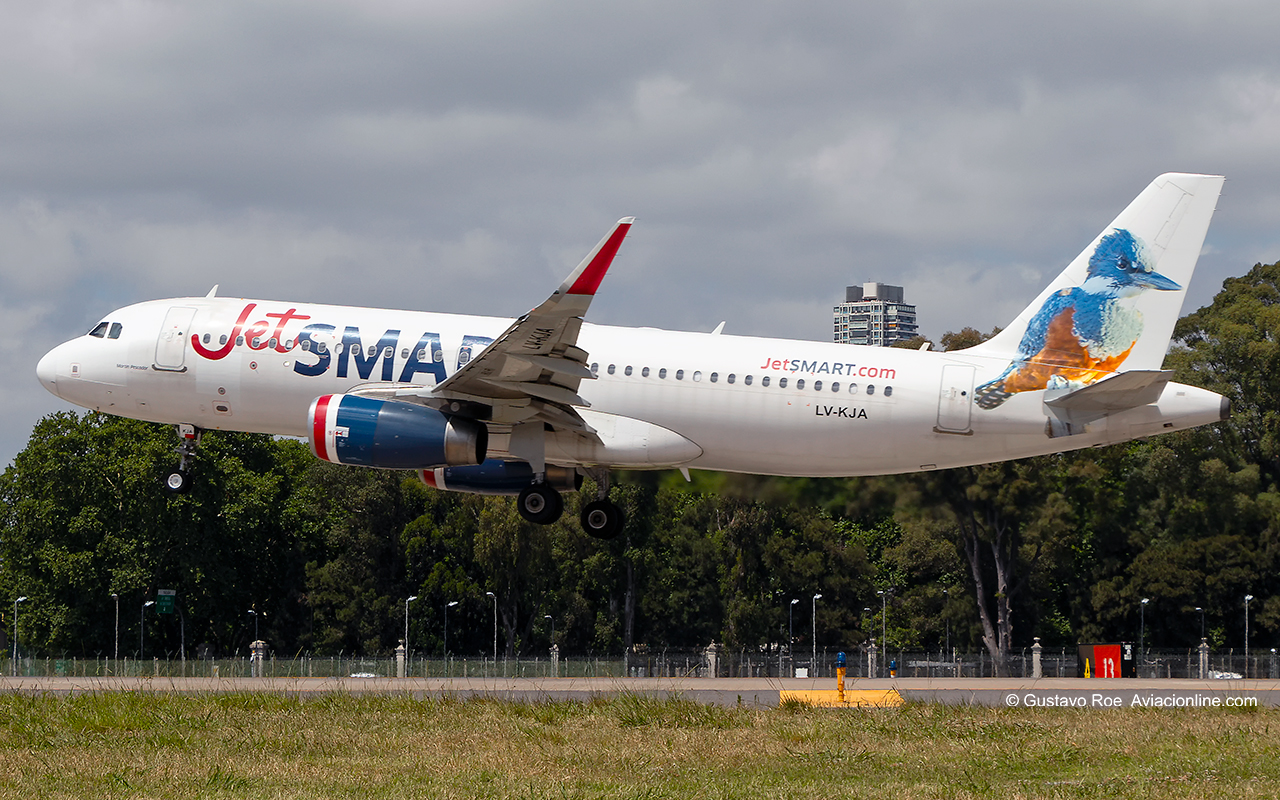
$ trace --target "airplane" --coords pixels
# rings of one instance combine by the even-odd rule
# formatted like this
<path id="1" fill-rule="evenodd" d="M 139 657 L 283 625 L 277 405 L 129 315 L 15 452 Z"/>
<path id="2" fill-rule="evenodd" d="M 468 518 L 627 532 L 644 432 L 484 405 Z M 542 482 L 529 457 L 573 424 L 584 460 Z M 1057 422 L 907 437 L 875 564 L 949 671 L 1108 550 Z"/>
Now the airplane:
<path id="1" fill-rule="evenodd" d="M 343 465 L 415 470 L 424 483 L 442 490 L 516 496 L 520 514 L 532 523 L 549 524 L 563 515 L 562 492 L 577 490 L 591 476 L 598 490 L 580 514 L 583 530 L 604 540 L 619 535 L 626 520 L 607 494 L 613 469 L 699 469 L 785 476 L 840 477 L 914 472 L 1001 461 L 1110 444 L 1226 420 L 1231 408 L 1225 396 L 1175 382 L 1161 366 L 1224 179 L 1220 176 L 1171 173 L 1159 176 L 998 335 L 968 350 L 936 352 L 722 334 L 608 326 L 584 321 L 590 305 L 634 220 L 621 219 L 545 302 L 516 319 L 219 297 L 216 286 L 204 297 L 152 300 L 112 311 L 86 334 L 55 347 L 38 362 L 37 376 L 48 391 L 81 407 L 178 427 L 180 463 L 162 481 L 169 491 L 184 492 L 202 431 L 231 430 L 305 438 L 317 458 Z"/>

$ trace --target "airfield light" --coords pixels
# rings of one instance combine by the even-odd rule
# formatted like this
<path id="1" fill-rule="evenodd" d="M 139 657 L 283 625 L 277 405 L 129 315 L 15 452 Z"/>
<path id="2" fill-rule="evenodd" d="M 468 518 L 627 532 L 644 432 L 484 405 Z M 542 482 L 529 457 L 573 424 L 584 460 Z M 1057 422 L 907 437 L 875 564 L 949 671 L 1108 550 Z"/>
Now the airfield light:
<path id="1" fill-rule="evenodd" d="M 1200 624 L 1201 640 L 1203 641 L 1205 637 L 1205 632 L 1204 611 L 1203 607 L 1196 607 L 1195 611 L 1199 612 L 1201 625 Z"/>

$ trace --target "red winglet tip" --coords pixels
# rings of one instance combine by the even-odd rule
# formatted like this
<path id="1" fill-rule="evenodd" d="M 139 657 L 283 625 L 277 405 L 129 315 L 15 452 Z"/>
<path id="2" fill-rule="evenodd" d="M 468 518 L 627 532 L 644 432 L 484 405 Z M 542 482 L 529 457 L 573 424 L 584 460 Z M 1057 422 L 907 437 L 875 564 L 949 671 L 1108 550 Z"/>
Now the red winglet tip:
<path id="1" fill-rule="evenodd" d="M 628 232 L 634 218 L 628 217 L 620 221 L 586 268 L 566 293 L 580 295 L 594 295 L 602 281 Z"/>

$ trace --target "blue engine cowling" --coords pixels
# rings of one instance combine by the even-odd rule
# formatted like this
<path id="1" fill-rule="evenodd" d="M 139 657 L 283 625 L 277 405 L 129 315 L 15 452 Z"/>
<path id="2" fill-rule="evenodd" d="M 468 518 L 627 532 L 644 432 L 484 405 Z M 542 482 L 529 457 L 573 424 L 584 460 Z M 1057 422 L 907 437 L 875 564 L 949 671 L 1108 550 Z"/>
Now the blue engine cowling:
<path id="1" fill-rule="evenodd" d="M 313 401 L 309 413 L 309 440 L 313 454 L 323 460 L 343 464 L 396 469 L 418 469 L 444 465 L 479 465 L 485 461 L 487 450 L 487 429 L 483 423 L 469 419 L 447 416 L 434 409 L 410 403 L 351 395 L 325 395 Z"/>
<path id="2" fill-rule="evenodd" d="M 526 462 L 491 459 L 481 464 L 469 466 L 455 466 L 419 470 L 419 477 L 426 485 L 443 490 L 490 495 L 518 495 L 521 491 L 534 483 L 535 475 L 532 466 Z M 582 478 L 573 468 L 546 464 L 545 483 L 559 491 L 575 491 L 581 486 Z"/>

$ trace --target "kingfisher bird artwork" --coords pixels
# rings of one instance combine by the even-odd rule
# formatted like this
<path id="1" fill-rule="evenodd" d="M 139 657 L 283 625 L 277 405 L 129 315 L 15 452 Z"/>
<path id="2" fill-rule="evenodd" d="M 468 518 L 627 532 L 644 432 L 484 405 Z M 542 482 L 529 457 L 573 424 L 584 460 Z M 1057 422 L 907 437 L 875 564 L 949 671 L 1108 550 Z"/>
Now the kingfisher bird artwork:
<path id="1" fill-rule="evenodd" d="M 1078 286 L 1052 293 L 1032 318 L 1020 342 L 1017 356 L 999 377 L 976 388 L 975 403 L 983 409 L 995 409 L 1015 394 L 1034 390 L 1082 388 L 1116 371 L 1126 359 L 1143 331 L 1142 313 L 1131 302 L 1148 289 L 1167 291 L 1181 289 L 1178 283 L 1152 270 L 1144 243 L 1125 229 L 1116 228 L 1101 238 L 1089 259 L 1085 280 Z"/>

